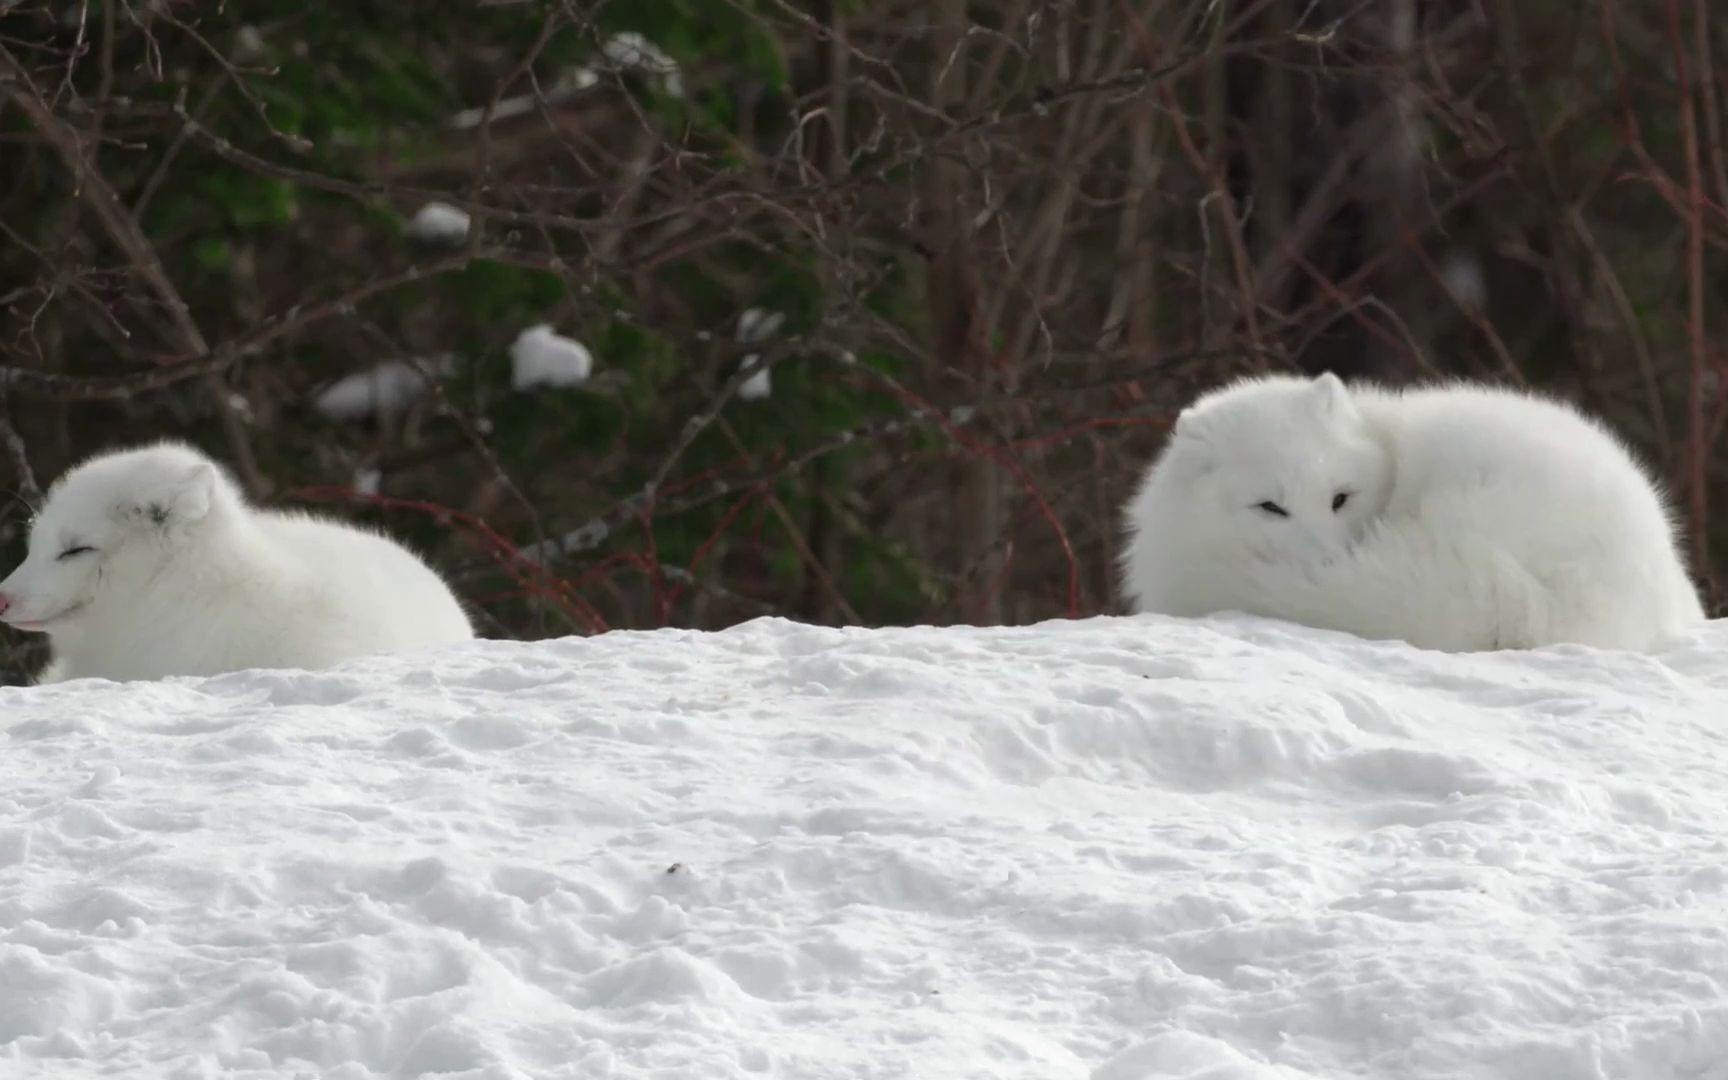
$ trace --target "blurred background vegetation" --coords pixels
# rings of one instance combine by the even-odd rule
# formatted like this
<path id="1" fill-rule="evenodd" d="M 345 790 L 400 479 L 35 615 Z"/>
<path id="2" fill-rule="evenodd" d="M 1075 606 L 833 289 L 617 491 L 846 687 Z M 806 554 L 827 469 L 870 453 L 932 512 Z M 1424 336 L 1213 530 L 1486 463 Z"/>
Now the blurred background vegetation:
<path id="1" fill-rule="evenodd" d="M 1728 245 L 1728 14 L 1707 0 L 1490 3 L 1485 0 L 652 0 L 308 4 L 283 0 L 13 0 L 0 5 L 0 427 L 13 493 L 0 526 L 7 564 L 20 558 L 31 498 L 88 452 L 171 433 L 227 461 L 261 503 L 336 509 L 409 539 L 452 579 L 490 636 L 538 636 L 667 625 L 714 627 L 765 614 L 844 623 L 1017 622 L 1112 611 L 1119 508 L 1179 406 L 1200 390 L 1245 370 L 1333 371 L 1400 382 L 1450 373 L 1544 387 L 1606 416 L 1669 482 L 1709 589 L 1724 557 L 1722 429 L 1728 408 L 1722 332 Z M 531 379 L 535 326 L 586 347 L 593 372 Z M 41 641 L 9 633 L 0 671 L 12 681 L 39 661 Z"/>

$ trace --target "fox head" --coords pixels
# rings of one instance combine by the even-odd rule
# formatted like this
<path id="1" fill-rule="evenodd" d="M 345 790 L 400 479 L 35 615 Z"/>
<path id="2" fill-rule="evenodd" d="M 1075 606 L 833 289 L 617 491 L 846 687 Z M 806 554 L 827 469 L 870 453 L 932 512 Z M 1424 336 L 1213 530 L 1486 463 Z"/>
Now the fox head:
<path id="1" fill-rule="evenodd" d="M 1181 414 L 1157 468 L 1168 472 L 1188 498 L 1184 508 L 1201 534 L 1238 544 L 1257 556 L 1277 561 L 1335 557 L 1347 551 L 1383 510 L 1392 481 L 1391 453 L 1369 427 L 1344 383 L 1330 373 L 1311 379 L 1283 375 L 1243 380 L 1202 397 Z"/>
<path id="2" fill-rule="evenodd" d="M 0 620 L 18 629 L 57 635 L 104 618 L 112 607 L 151 582 L 164 566 L 208 533 L 223 526 L 242 506 L 234 484 L 213 461 L 186 444 L 166 442 L 92 457 L 63 475 L 51 488 L 31 527 L 27 556 L 0 585 Z"/>

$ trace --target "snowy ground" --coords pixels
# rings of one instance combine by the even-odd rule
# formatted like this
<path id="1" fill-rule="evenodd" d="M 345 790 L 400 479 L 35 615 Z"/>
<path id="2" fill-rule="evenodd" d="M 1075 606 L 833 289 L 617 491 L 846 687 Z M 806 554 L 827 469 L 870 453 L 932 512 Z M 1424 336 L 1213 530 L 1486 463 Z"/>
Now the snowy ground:
<path id="1" fill-rule="evenodd" d="M 490 643 L 317 674 L 278 672 L 120 687 L 95 681 L 0 693 L 0 1073 L 7 1077 L 677 1077 L 1337 1080 L 1341 1077 L 1672 1080 L 1728 1077 L 1728 622 L 1657 659 L 1563 647 L 1532 654 L 1450 657 L 1246 619 L 1192 623 L 1138 617 L 1005 629 L 841 631 L 763 620 L 718 635 L 671 631 L 530 644 Z"/>

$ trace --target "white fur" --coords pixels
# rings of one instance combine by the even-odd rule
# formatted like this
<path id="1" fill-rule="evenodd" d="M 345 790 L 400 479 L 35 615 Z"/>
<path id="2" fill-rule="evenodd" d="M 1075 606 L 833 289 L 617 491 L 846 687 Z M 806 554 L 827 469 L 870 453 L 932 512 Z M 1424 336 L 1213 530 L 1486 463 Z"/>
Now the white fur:
<path id="1" fill-rule="evenodd" d="M 1560 402 L 1489 387 L 1457 384 L 1398 391 L 1346 385 L 1328 374 L 1314 380 L 1280 376 L 1245 380 L 1206 395 L 1181 414 L 1167 446 L 1126 508 L 1129 535 L 1121 556 L 1124 592 L 1136 611 L 1190 616 L 1233 610 L 1453 652 L 1567 643 L 1645 651 L 1704 621 L 1704 614 L 1677 547 L 1671 515 L 1653 481 L 1607 429 Z M 1263 501 L 1284 508 L 1288 518 L 1259 507 Z M 1341 511 L 1331 509 L 1338 493 L 1349 494 Z"/>
<path id="2" fill-rule="evenodd" d="M 56 482 L 32 528 L 28 556 L 0 586 L 6 605 L 0 619 L 21 629 L 49 633 L 55 658 L 39 682 L 88 677 L 129 680 L 269 667 L 321 668 L 352 657 L 468 640 L 474 635 L 464 610 L 438 575 L 402 546 L 380 535 L 314 516 L 250 508 L 229 478 L 206 456 L 183 444 L 169 442 L 93 457 Z M 94 550 L 61 557 L 80 545 Z"/>

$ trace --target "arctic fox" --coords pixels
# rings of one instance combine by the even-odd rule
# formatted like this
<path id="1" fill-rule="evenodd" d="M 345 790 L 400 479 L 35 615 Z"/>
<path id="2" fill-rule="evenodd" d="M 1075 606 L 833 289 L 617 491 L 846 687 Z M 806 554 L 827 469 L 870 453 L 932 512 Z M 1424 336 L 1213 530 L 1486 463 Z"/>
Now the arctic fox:
<path id="1" fill-rule="evenodd" d="M 408 550 L 380 535 L 314 516 L 250 508 L 228 476 L 204 455 L 182 443 L 165 442 L 92 457 L 57 480 L 32 526 L 27 557 L 0 585 L 0 622 L 49 635 L 54 657 L 39 683 L 94 676 L 119 681 L 179 675 L 205 675 L 256 667 L 322 668 L 351 657 L 467 640 L 474 634 L 463 608 L 439 576 Z"/>
<path id="2" fill-rule="evenodd" d="M 1565 642 L 1646 652 L 1703 621 L 1704 614 L 1677 547 L 1669 509 L 1650 478 L 1609 430 L 1559 402 L 1480 385 L 1450 384 L 1401 391 L 1345 384 L 1331 373 L 1312 380 L 1290 376 L 1252 377 L 1205 395 L 1181 414 L 1168 443 L 1126 508 L 1128 538 L 1120 556 L 1123 590 L 1136 611 L 1191 616 L 1234 610 L 1450 652 L 1530 647 Z"/>

